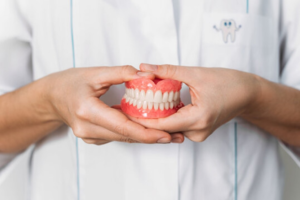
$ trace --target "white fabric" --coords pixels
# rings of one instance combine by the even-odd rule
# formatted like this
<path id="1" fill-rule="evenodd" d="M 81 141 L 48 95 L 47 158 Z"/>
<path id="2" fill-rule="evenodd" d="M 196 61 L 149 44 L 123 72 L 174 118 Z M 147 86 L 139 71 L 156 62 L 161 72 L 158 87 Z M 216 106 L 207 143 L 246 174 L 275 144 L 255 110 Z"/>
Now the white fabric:
<path id="1" fill-rule="evenodd" d="M 257 74 L 269 80 L 286 84 L 299 88 L 300 79 L 299 30 L 299 2 L 290 0 L 244 0 L 153 0 L 149 1 L 141 0 L 73 0 L 73 28 L 75 63 L 76 67 L 97 66 L 110 66 L 128 64 L 138 67 L 141 62 L 152 63 L 163 63 L 196 66 L 231 68 Z M 77 145 L 71 129 L 64 126 L 37 144 L 29 161 L 30 179 L 23 178 L 24 183 L 30 183 L 29 199 L 36 200 L 70 200 L 78 199 L 83 200 L 106 199 L 131 200 L 150 199 L 163 200 L 186 199 L 190 200 L 203 199 L 209 200 L 222 199 L 261 199 L 280 200 L 282 195 L 283 171 L 278 152 L 278 141 L 269 134 L 242 120 L 237 119 L 226 124 L 217 130 L 204 143 L 193 143 L 187 139 L 182 145 L 174 144 L 160 145 L 130 144 L 115 142 L 100 146 L 87 145 L 80 138 Z M 8 92 L 30 82 L 32 75 L 34 80 L 55 72 L 73 67 L 70 8 L 70 1 L 52 0 L 1 0 L 0 13 L 0 24 L 7 31 L 0 31 L 0 93 Z M 223 19 L 235 21 L 236 25 L 241 27 L 236 33 L 235 41 L 224 42 L 222 32 L 215 29 Z M 124 85 L 113 86 L 101 99 L 110 105 L 118 104 L 124 92 Z M 181 96 L 184 102 L 189 103 L 188 87 L 184 86 Z M 284 70 L 280 81 L 280 69 Z"/>

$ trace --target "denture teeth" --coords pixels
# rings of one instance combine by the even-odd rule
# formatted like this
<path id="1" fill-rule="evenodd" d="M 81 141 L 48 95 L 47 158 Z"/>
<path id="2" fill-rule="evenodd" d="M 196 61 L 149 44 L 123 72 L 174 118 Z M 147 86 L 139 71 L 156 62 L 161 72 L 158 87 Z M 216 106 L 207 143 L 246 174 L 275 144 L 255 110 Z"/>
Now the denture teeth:
<path id="1" fill-rule="evenodd" d="M 133 101 L 133 106 L 136 106 L 137 104 L 137 100 L 135 98 Z"/>
<path id="2" fill-rule="evenodd" d="M 163 95 L 162 102 L 167 102 L 168 100 L 168 92 L 165 92 Z"/>
<path id="3" fill-rule="evenodd" d="M 170 102 L 170 109 L 173 109 L 174 105 L 174 103 L 172 102 Z"/>
<path id="4" fill-rule="evenodd" d="M 140 97 L 140 93 L 138 89 L 136 88 L 134 92 L 135 97 L 134 95 L 135 100 L 136 99 L 139 99 Z"/>
<path id="5" fill-rule="evenodd" d="M 142 101 L 141 100 L 137 100 L 137 107 L 139 110 L 142 106 Z"/>
<path id="6" fill-rule="evenodd" d="M 130 97 L 129 105 L 132 105 L 134 100 L 131 98 Z"/>
<path id="7" fill-rule="evenodd" d="M 175 92 L 173 100 L 176 101 L 178 99 L 179 93 L 180 92 Z"/>
<path id="8" fill-rule="evenodd" d="M 167 102 L 163 104 L 165 104 L 165 110 L 169 110 L 169 103 Z"/>
<path id="9" fill-rule="evenodd" d="M 173 101 L 174 93 L 172 90 L 169 94 L 168 101 L 171 102 Z"/>
<path id="10" fill-rule="evenodd" d="M 164 109 L 164 103 L 160 103 L 159 106 L 160 110 L 163 111 Z"/>
<path id="11" fill-rule="evenodd" d="M 126 99 L 126 103 L 128 103 L 130 99 L 130 98 L 127 94 L 125 98 Z"/>
<path id="12" fill-rule="evenodd" d="M 140 93 L 140 100 L 142 100 L 142 101 L 146 100 L 146 94 L 144 90 L 143 89 Z"/>
<path id="13" fill-rule="evenodd" d="M 143 109 L 147 109 L 147 101 L 143 101 Z"/>
<path id="14" fill-rule="evenodd" d="M 153 102 L 148 102 L 148 109 L 152 109 L 153 107 Z"/>
<path id="15" fill-rule="evenodd" d="M 158 92 L 157 90 L 154 96 L 154 102 L 158 103 L 162 102 L 162 93 L 159 89 Z"/>
<path id="16" fill-rule="evenodd" d="M 154 109 L 157 110 L 158 110 L 159 104 L 158 103 L 154 103 Z"/>
<path id="17" fill-rule="evenodd" d="M 153 91 L 152 90 L 148 90 L 146 94 L 146 101 L 151 102 L 153 102 L 153 97 L 154 99 L 153 95 Z"/>

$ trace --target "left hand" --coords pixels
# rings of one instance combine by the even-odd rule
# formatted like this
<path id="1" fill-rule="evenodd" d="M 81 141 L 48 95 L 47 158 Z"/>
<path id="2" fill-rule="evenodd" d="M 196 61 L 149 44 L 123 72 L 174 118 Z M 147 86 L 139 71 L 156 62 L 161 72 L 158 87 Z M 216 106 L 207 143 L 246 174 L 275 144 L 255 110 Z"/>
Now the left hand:
<path id="1" fill-rule="evenodd" d="M 184 83 L 190 88 L 190 92 L 192 103 L 178 110 L 178 112 L 166 118 L 154 119 L 141 119 L 130 117 L 133 121 L 141 124 L 146 127 L 163 130 L 171 133 L 174 132 L 183 132 L 184 135 L 192 141 L 199 142 L 203 141 L 220 126 L 233 118 L 241 115 L 251 109 L 251 107 L 259 100 L 260 85 L 259 78 L 252 74 L 230 69 L 218 68 L 189 67 L 166 65 L 157 65 L 141 64 L 140 69 L 143 71 L 152 72 L 158 77 L 164 79 L 172 79 L 180 81 Z"/>

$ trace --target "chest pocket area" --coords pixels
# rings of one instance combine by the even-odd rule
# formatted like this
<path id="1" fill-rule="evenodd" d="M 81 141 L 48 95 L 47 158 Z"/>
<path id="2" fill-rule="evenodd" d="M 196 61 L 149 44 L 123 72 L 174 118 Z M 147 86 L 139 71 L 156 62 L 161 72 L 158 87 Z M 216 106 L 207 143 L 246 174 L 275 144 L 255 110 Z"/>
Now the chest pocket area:
<path id="1" fill-rule="evenodd" d="M 256 74 L 273 81 L 277 78 L 276 66 L 278 66 L 278 47 L 276 37 L 276 27 L 272 19 L 266 16 L 243 14 L 231 14 L 205 13 L 204 16 L 202 32 L 202 51 L 201 55 L 202 65 L 206 67 L 219 67 L 235 69 Z"/>

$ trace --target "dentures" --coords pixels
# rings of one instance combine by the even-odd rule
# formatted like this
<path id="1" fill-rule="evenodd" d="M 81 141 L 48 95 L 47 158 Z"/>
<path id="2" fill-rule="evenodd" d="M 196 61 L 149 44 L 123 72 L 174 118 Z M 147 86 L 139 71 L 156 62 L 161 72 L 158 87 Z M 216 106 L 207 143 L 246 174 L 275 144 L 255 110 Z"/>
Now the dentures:
<path id="1" fill-rule="evenodd" d="M 126 92 L 121 102 L 121 109 L 127 114 L 134 117 L 143 118 L 161 118 L 166 117 L 175 113 L 180 108 L 184 106 L 180 100 L 180 95 L 181 83 L 178 81 L 167 79 L 163 80 L 159 79 L 152 80 L 145 78 L 141 78 L 130 81 L 126 83 Z"/>

